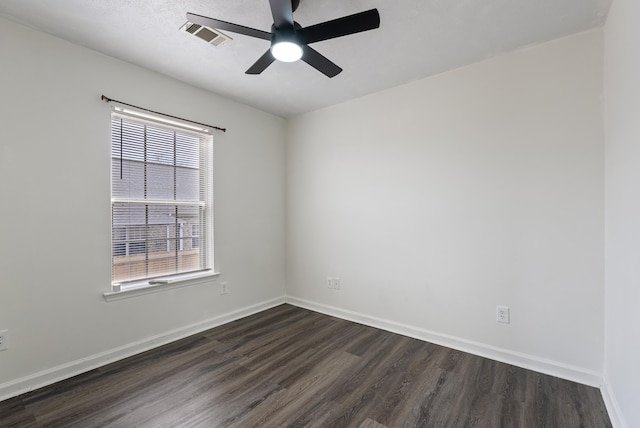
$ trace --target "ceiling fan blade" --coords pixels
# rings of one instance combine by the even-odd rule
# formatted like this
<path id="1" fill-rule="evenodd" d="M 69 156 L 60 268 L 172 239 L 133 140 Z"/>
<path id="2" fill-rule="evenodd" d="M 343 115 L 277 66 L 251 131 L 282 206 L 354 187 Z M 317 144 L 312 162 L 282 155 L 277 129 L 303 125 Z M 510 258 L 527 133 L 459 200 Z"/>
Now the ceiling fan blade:
<path id="1" fill-rule="evenodd" d="M 377 28 L 380 26 L 380 17 L 377 8 L 347 16 L 333 20 L 302 28 L 296 31 L 301 42 L 307 44 L 352 34 Z"/>
<path id="2" fill-rule="evenodd" d="M 215 19 L 191 13 L 187 13 L 187 20 L 192 23 L 212 28 L 231 32 L 271 41 L 271 33 L 256 29 Z"/>
<path id="3" fill-rule="evenodd" d="M 274 21 L 274 25 L 276 29 L 289 28 L 293 28 L 294 26 L 293 11 L 292 0 L 269 0 L 270 6 Z"/>
<path id="4" fill-rule="evenodd" d="M 303 46 L 303 55 L 301 59 L 322 73 L 331 78 L 334 77 L 342 71 L 342 69 L 334 63 L 310 47 L 308 46 Z"/>
<path id="5" fill-rule="evenodd" d="M 268 51 L 260 57 L 245 73 L 248 74 L 258 74 L 262 73 L 265 69 L 275 61 L 275 57 L 272 55 L 270 50 L 266 50 Z"/>

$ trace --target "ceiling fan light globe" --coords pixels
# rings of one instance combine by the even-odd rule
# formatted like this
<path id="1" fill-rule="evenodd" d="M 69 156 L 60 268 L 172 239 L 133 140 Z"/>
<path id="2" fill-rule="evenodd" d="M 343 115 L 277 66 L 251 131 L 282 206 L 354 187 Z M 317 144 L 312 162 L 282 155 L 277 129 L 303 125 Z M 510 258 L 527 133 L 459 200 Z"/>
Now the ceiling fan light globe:
<path id="1" fill-rule="evenodd" d="M 302 56 L 303 52 L 301 47 L 297 44 L 292 42 L 287 41 L 284 41 L 273 44 L 271 48 L 271 52 L 276 59 L 283 62 L 294 62 L 299 60 Z"/>

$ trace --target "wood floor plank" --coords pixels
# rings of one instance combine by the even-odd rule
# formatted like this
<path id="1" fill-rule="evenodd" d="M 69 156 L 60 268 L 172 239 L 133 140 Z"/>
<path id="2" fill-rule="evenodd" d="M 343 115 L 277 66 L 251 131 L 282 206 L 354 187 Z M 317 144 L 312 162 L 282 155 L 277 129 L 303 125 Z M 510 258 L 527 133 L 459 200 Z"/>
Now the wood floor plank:
<path id="1" fill-rule="evenodd" d="M 235 378 L 238 371 L 243 369 L 237 363 L 238 357 L 218 354 L 207 346 L 199 346 L 187 353 L 168 356 L 161 364 L 151 364 L 142 367 L 136 364 L 129 368 L 114 372 L 110 369 L 105 370 L 109 374 L 97 382 L 93 391 L 76 390 L 63 402 L 49 399 L 45 402 L 31 403 L 30 407 L 38 417 L 38 421 L 45 426 L 59 427 L 76 426 L 102 426 L 109 422 L 116 422 L 140 413 L 140 409 L 153 409 L 155 405 L 162 411 L 172 405 L 173 401 L 166 400 L 167 396 L 181 397 L 190 397 L 193 390 L 199 388 L 204 381 L 211 382 L 219 381 L 221 385 L 229 385 L 229 382 L 221 382 L 220 379 Z M 103 410 L 97 415 L 95 411 L 96 404 Z M 204 372 L 208 373 L 206 377 L 200 376 Z M 144 423 L 144 416 L 139 418 Z"/>
<path id="2" fill-rule="evenodd" d="M 329 355 L 304 374 L 296 379 L 286 390 L 285 394 L 280 394 L 277 401 L 272 403 L 263 403 L 255 408 L 252 416 L 240 421 L 237 426 L 263 426 L 267 425 L 278 426 L 286 426 L 297 425 L 311 414 L 326 402 L 325 397 L 326 391 L 341 377 L 355 366 L 360 357 L 344 352 L 339 351 Z M 312 421 L 305 421 L 304 426 Z"/>
<path id="3" fill-rule="evenodd" d="M 26 408 L 20 397 L 16 397 L 0 402 L 0 426 L 9 428 L 18 427 L 35 427 L 37 426 L 35 418 Z"/>
<path id="4" fill-rule="evenodd" d="M 361 356 L 362 360 L 353 375 L 344 379 L 342 383 L 337 385 L 330 393 L 334 401 L 341 403 L 342 413 L 332 422 L 331 426 L 357 426 L 375 412 L 377 407 L 383 405 L 386 395 L 394 380 L 399 383 L 402 377 L 402 371 L 408 363 L 407 354 L 412 350 L 417 341 L 403 336 L 380 334 L 385 351 L 380 353 L 378 348 L 372 348 Z M 397 375 L 400 380 L 394 379 Z"/>
<path id="5" fill-rule="evenodd" d="M 564 427 L 611 427 L 601 395 L 597 389 L 396 334 L 287 305 L 282 305 L 8 400 L 0 402 L 0 427 L 92 428 L 223 427 L 342 427 L 365 428 L 419 427 L 455 428 L 460 427 Z"/>
<path id="6" fill-rule="evenodd" d="M 390 412 L 383 415 L 375 416 L 375 420 L 382 423 L 388 424 L 392 421 L 408 421 L 403 426 L 410 426 L 420 420 L 422 401 L 422 397 L 427 397 L 435 390 L 438 380 L 444 371 L 439 367 L 448 354 L 448 349 L 437 345 L 426 344 L 429 351 L 428 358 L 419 366 L 415 380 L 408 385 L 406 385 L 405 398 L 397 403 L 390 410 Z"/>
<path id="7" fill-rule="evenodd" d="M 395 409 L 399 407 L 404 401 L 411 400 L 411 395 L 413 391 L 413 387 L 420 374 L 424 369 L 426 360 L 432 356 L 427 347 L 420 341 L 412 339 L 409 343 L 404 354 L 390 367 L 385 372 L 382 377 L 377 380 L 371 392 L 375 399 L 370 402 L 370 410 L 365 413 L 369 418 L 381 424 L 386 425 L 390 424 L 394 421 L 389 417 Z"/>
<path id="8" fill-rule="evenodd" d="M 361 423 L 358 428 L 389 428 L 371 419 L 366 419 L 366 420 Z"/>

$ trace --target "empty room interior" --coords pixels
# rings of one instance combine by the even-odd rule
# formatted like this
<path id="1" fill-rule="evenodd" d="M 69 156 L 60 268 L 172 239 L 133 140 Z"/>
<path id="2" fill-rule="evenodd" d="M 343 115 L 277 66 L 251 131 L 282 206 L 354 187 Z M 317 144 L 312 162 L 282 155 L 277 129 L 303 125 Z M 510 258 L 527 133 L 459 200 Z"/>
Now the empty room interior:
<path id="1" fill-rule="evenodd" d="M 128 2 L 4 0 L 0 3 L 0 196 L 0 426 L 28 427 L 156 426 L 553 427 L 640 427 L 640 1 L 634 0 L 412 0 L 392 3 L 379 0 L 203 0 Z"/>

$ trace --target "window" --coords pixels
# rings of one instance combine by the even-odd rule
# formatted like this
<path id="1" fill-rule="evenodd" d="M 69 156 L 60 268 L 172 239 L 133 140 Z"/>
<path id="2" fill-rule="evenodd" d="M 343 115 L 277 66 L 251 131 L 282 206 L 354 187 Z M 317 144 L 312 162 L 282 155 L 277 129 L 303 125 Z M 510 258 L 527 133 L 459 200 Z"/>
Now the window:
<path id="1" fill-rule="evenodd" d="M 212 266 L 212 139 L 206 130 L 196 131 L 173 121 L 167 123 L 160 117 L 139 114 L 116 107 L 112 113 L 111 123 L 112 163 L 111 215 L 112 221 L 112 284 L 135 283 L 182 274 L 209 270 Z"/>

